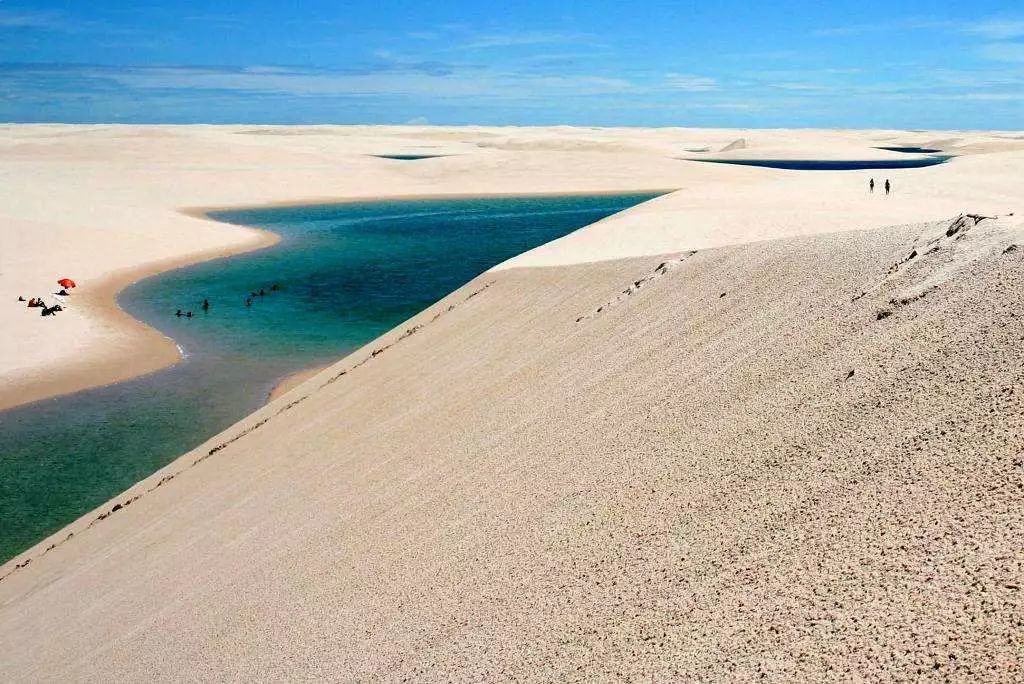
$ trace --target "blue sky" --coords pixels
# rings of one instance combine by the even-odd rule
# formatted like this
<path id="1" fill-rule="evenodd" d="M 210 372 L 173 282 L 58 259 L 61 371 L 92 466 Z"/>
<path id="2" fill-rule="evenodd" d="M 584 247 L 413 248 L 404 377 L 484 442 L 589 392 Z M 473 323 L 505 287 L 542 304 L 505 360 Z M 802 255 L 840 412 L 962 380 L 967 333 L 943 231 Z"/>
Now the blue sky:
<path id="1" fill-rule="evenodd" d="M 843 2 L 720 0 L 712 2 L 521 1 L 489 4 L 470 0 L 388 1 L 177 0 L 162 3 L 122 0 L 0 0 L 0 121 L 330 123 L 661 125 L 779 127 L 1024 128 L 1024 5 L 1020 2 L 875 1 Z"/>

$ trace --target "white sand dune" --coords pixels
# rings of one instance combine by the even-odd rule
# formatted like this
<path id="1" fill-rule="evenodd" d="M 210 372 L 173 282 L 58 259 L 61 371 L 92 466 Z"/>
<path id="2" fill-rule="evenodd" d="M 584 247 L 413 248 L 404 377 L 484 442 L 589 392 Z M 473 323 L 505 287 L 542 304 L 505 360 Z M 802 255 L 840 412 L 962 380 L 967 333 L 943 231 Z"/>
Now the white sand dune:
<path id="1" fill-rule="evenodd" d="M 402 195 L 437 189 L 466 192 L 676 187 L 677 191 L 506 262 L 364 348 L 284 394 L 248 418 L 0 568 L 0 677 L 14 681 L 65 679 L 669 679 L 906 679 L 927 676 L 1011 680 L 1020 676 L 1024 527 L 1020 434 L 1024 434 L 1024 287 L 1023 154 L 1009 146 L 928 169 L 888 172 L 897 190 L 891 198 L 866 195 L 867 172 L 795 173 L 677 161 L 662 153 L 490 151 L 402 166 L 351 156 L 336 166 L 363 172 L 336 190 L 368 195 L 373 182 Z M 110 176 L 111 208 L 136 202 L 159 226 L 233 231 L 172 212 L 171 206 L 282 200 L 308 179 L 307 197 L 328 196 L 327 135 L 242 135 L 221 129 L 173 129 L 145 139 L 148 153 L 177 154 L 182 189 L 166 199 L 150 185 L 122 191 Z M 764 147 L 849 145 L 891 135 L 905 141 L 953 136 L 941 133 L 764 132 Z M 594 131 L 595 141 L 619 136 L 657 147 L 736 139 L 738 131 Z M 378 133 L 407 140 L 478 140 L 481 132 L 395 129 Z M 86 156 L 122 148 L 124 131 L 82 130 L 69 137 L 99 145 Z M 38 206 L 34 216 L 45 239 L 75 234 Z M 173 135 L 210 143 L 203 172 L 189 175 L 197 155 Z M 253 159 L 286 160 L 275 192 Z M 532 138 L 585 135 L 577 131 L 483 131 Z M 13 127 L 4 136 L 38 146 L 44 132 Z M 222 153 L 236 143 L 250 160 L 231 170 Z M 198 179 L 224 175 L 219 189 L 200 192 Z M 337 137 L 373 138 L 379 131 L 339 129 Z M 995 135 L 956 134 L 992 146 Z M 117 232 L 113 208 L 98 224 Z M 999 218 L 956 221 L 965 211 Z M 55 139 L 48 155 L 71 154 Z"/>

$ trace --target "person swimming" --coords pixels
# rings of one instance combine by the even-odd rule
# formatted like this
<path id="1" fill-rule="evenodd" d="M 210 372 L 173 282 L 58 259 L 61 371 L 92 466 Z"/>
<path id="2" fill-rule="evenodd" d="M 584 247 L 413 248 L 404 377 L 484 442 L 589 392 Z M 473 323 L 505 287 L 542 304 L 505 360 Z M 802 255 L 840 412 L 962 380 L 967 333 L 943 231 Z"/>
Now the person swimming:
<path id="1" fill-rule="evenodd" d="M 245 306 L 247 307 L 251 307 L 252 301 L 252 299 L 250 298 L 246 298 L 245 301 Z"/>
<path id="2" fill-rule="evenodd" d="M 275 283 L 271 286 L 271 291 L 276 291 L 280 290 L 280 288 L 279 284 Z"/>
<path id="3" fill-rule="evenodd" d="M 175 316 L 179 317 L 183 316 L 183 313 L 181 309 L 178 309 L 175 314 Z"/>
<path id="4" fill-rule="evenodd" d="M 204 311 L 208 311 L 210 307 L 210 305 L 208 299 L 204 298 L 204 299 L 201 306 Z"/>
<path id="5" fill-rule="evenodd" d="M 192 311 L 188 311 L 185 315 L 188 319 L 189 318 L 193 317 L 193 313 Z"/>

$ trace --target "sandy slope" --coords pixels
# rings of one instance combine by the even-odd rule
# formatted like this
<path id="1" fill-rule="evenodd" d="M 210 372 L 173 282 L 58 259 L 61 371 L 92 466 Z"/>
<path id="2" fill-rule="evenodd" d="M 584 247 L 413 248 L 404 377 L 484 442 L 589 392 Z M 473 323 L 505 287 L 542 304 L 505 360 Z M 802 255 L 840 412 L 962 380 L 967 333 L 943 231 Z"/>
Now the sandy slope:
<path id="1" fill-rule="evenodd" d="M 845 186 L 860 186 L 862 174 L 812 175 L 780 196 L 789 174 L 697 165 L 680 192 L 608 220 L 479 277 L 432 308 L 277 399 L 239 424 L 0 568 L 0 678 L 13 681 L 189 678 L 492 679 L 652 678 L 903 679 L 925 676 L 1009 680 L 1021 678 L 1024 503 L 1021 436 L 1024 432 L 1024 226 L 1019 215 L 950 225 L 960 211 L 1007 211 L 1020 201 L 1021 152 L 992 150 L 990 136 L 969 142 L 984 153 L 941 168 L 919 184 L 907 171 L 885 210 Z M 478 139 L 520 148 L 610 145 L 608 132 L 480 130 Z M 516 151 L 475 189 L 560 153 L 581 174 L 588 161 L 569 152 Z M 918 214 L 946 212 L 942 222 L 810 235 L 882 222 L 888 211 L 909 223 Z M 466 131 L 395 131 L 394 138 L 450 144 Z M 632 145 L 657 148 L 664 133 L 636 132 Z M 246 134 L 278 153 L 275 132 Z M 296 145 L 313 145 L 322 132 L 298 132 Z M 737 132 L 708 132 L 726 145 Z M 640 178 L 647 157 L 638 154 L 633 169 Z M 671 254 L 637 256 L 670 244 Z M 621 224 L 631 240 L 612 239 Z M 759 133 L 745 131 L 750 152 Z"/>
<path id="2" fill-rule="evenodd" d="M 1020 436 L 1024 430 L 1023 226 L 1006 218 L 945 235 L 950 222 L 836 234 L 555 268 L 508 269 L 485 274 L 431 309 L 301 386 L 40 546 L 0 583 L 0 672 L 6 679 L 387 678 L 455 679 L 635 677 L 911 678 L 922 674 L 1008 680 L 1019 677 L 1023 529 Z"/>
<path id="3" fill-rule="evenodd" d="M 574 238 L 542 259 L 519 262 L 549 264 L 657 253 L 692 246 L 694 225 L 702 224 L 703 246 L 777 235 L 790 235 L 941 218 L 958 212 L 965 203 L 1002 210 L 1020 196 L 1013 175 L 999 165 L 1013 164 L 1019 174 L 1024 142 L 1007 134 L 921 133 L 873 131 L 738 131 L 702 129 L 453 128 L 408 127 L 98 126 L 0 126 L 0 327 L 0 408 L 131 376 L 167 365 L 178 358 L 173 342 L 131 321 L 113 303 L 114 292 L 140 276 L 197 259 L 266 245 L 268 236 L 182 214 L 182 207 L 240 205 L 323 199 L 426 194 L 551 192 L 683 188 L 676 198 L 650 215 L 636 215 L 584 247 Z M 680 157 L 711 156 L 686 149 L 722 149 L 740 137 L 746 144 L 724 156 L 844 158 L 901 157 L 875 148 L 880 145 L 940 143 L 950 150 L 980 154 L 931 171 L 892 173 L 898 191 L 888 204 L 866 204 L 863 189 L 869 173 L 800 175 L 680 161 Z M 80 282 L 67 312 L 48 320 L 16 303 L 17 296 L 49 295 L 63 275 Z M 374 158 L 383 153 L 426 153 L 450 155 L 413 163 Z"/>

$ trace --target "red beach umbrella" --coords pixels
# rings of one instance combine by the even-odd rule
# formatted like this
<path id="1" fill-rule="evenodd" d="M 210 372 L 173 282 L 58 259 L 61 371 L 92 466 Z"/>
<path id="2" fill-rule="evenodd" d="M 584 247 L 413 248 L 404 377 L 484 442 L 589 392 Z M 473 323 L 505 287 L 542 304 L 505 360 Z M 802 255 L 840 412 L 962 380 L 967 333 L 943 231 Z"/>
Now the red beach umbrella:
<path id="1" fill-rule="evenodd" d="M 57 281 L 58 285 L 59 285 L 63 288 L 76 288 L 76 283 L 72 280 L 68 278 L 62 278 Z"/>

